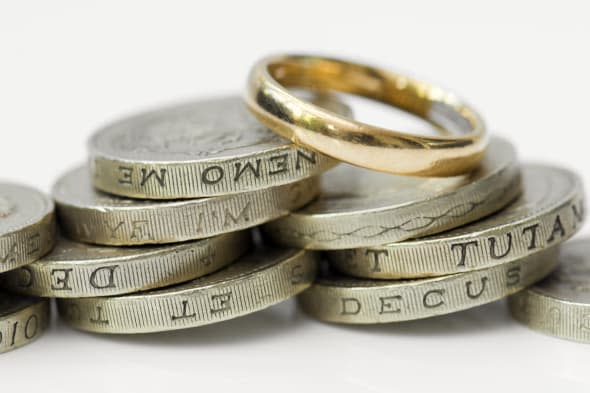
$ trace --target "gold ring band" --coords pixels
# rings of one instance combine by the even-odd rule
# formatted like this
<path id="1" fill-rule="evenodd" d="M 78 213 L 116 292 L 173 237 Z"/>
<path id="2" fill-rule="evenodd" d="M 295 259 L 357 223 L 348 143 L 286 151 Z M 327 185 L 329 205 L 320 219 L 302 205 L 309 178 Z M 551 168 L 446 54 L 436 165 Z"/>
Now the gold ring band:
<path id="1" fill-rule="evenodd" d="M 246 101 L 249 108 L 258 119 L 272 130 L 298 144 L 311 148 L 331 157 L 359 166 L 379 171 L 403 175 L 424 176 L 451 176 L 461 174 L 476 168 L 483 156 L 488 140 L 484 123 L 477 112 L 452 94 L 437 87 L 377 68 L 335 59 L 300 55 L 267 57 L 256 63 L 250 72 L 246 96 Z M 362 96 L 394 106 L 421 117 L 441 128 L 458 132 L 457 134 L 432 137 L 409 134 L 361 123 L 296 98 L 287 88 L 299 88 L 336 91 Z"/>

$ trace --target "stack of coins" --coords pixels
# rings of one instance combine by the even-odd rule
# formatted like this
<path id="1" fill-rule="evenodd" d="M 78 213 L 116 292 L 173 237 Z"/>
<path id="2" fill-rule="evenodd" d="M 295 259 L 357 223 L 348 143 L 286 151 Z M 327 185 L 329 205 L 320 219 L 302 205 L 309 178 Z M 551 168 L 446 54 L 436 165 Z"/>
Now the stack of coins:
<path id="1" fill-rule="evenodd" d="M 434 235 L 402 241 L 397 236 L 407 236 L 407 228 L 421 230 L 429 221 L 445 217 L 452 205 L 445 203 L 445 208 L 438 207 L 439 214 L 426 213 L 429 205 L 439 203 L 436 197 L 430 199 L 411 215 L 405 215 L 401 209 L 389 219 L 389 225 L 379 224 L 375 213 L 371 217 L 375 222 L 357 220 L 358 225 L 349 225 L 346 231 L 338 230 L 336 225 L 325 225 L 322 219 L 337 219 L 338 198 L 334 197 L 334 203 L 327 203 L 331 198 L 329 194 L 297 213 L 268 225 L 271 234 L 290 233 L 282 238 L 286 244 L 303 242 L 304 246 L 330 250 L 325 254 L 331 266 L 311 288 L 301 296 L 301 304 L 309 314 L 326 321 L 348 323 L 374 323 L 400 321 L 423 318 L 454 312 L 484 304 L 515 293 L 547 276 L 557 265 L 557 245 L 565 241 L 579 229 L 582 218 L 583 192 L 579 179 L 570 171 L 547 166 L 525 165 L 521 168 L 522 178 L 522 194 L 516 200 L 494 214 L 455 229 Z M 345 211 L 346 215 L 354 215 L 354 209 L 362 209 L 349 199 Z M 380 244 L 384 236 L 391 236 L 391 243 Z M 514 182 L 502 191 L 506 195 L 510 187 L 517 189 Z M 486 195 L 477 206 L 482 206 L 489 200 Z M 365 198 L 356 200 L 357 204 L 368 202 Z M 341 249 L 352 243 L 357 248 Z M 406 201 L 404 208 L 410 207 L 412 202 Z M 327 208 L 319 210 L 320 203 Z M 470 185 L 477 186 L 477 180 Z M 322 241 L 314 240 L 321 236 Z"/>
<path id="2" fill-rule="evenodd" d="M 509 142 L 496 138 L 487 138 L 484 123 L 473 109 L 442 89 L 382 69 L 335 59 L 304 56 L 278 56 L 261 60 L 251 71 L 246 99 L 248 106 L 258 119 L 278 133 L 304 145 L 357 166 L 341 165 L 324 176 L 321 197 L 302 209 L 265 225 L 265 235 L 280 245 L 325 251 L 318 278 L 299 298 L 302 309 L 317 319 L 333 323 L 364 324 L 404 321 L 431 317 L 467 309 L 515 294 L 510 306 L 516 317 L 536 328 L 562 336 L 590 341 L 590 260 L 581 244 L 566 245 L 565 256 L 558 256 L 558 247 L 578 231 L 584 218 L 584 191 L 579 177 L 569 170 L 546 165 L 519 164 L 514 150 Z M 409 111 L 448 131 L 454 129 L 459 136 L 423 137 L 380 128 L 339 116 L 309 105 L 289 93 L 292 87 L 322 89 L 357 94 Z M 552 274 L 561 259 L 566 259 L 558 273 Z M 519 292 L 548 277 L 538 286 Z M 575 273 L 582 277 L 572 283 Z"/>
<path id="3" fill-rule="evenodd" d="M 514 147 L 506 140 L 488 136 L 483 122 L 475 110 L 439 88 L 377 68 L 333 59 L 302 56 L 265 58 L 252 68 L 245 99 L 233 96 L 190 102 L 121 119 L 95 132 L 88 143 L 89 161 L 59 177 L 51 191 L 61 229 L 55 234 L 52 202 L 33 190 L 0 183 L 0 286 L 9 293 L 0 298 L 0 350 L 15 347 L 33 338 L 48 325 L 48 298 L 56 298 L 60 316 L 72 327 L 96 333 L 146 333 L 203 326 L 256 312 L 297 295 L 302 309 L 311 316 L 326 322 L 361 324 L 407 321 L 460 311 L 515 294 L 510 306 L 516 317 L 541 330 L 580 340 L 590 340 L 589 297 L 581 294 L 590 288 L 590 274 L 576 282 L 577 270 L 589 271 L 584 245 L 574 243 L 560 258 L 557 247 L 576 233 L 584 218 L 583 186 L 578 176 L 569 170 L 546 165 L 520 164 Z M 442 136 L 428 137 L 379 128 L 353 120 L 350 110 L 333 92 L 355 93 L 411 112 L 445 131 Z M 316 92 L 302 98 L 287 88 L 311 89 Z M 573 261 L 552 275 L 561 258 Z M 550 276 L 537 287 L 529 287 Z"/>
<path id="4" fill-rule="evenodd" d="M 0 273 L 7 272 L 34 262 L 49 252 L 54 245 L 56 228 L 53 202 L 46 196 L 35 189 L 18 184 L 2 182 L 0 186 Z M 50 311 L 48 300 L 27 296 L 16 295 L 2 291 L 0 295 L 0 353 L 15 349 L 28 343 L 40 335 L 49 325 Z"/>
<path id="5" fill-rule="evenodd" d="M 319 193 L 318 175 L 336 164 L 334 160 L 293 144 L 269 131 L 249 113 L 241 98 L 231 96 L 176 105 L 124 119 L 98 130 L 89 142 L 89 164 L 72 169 L 57 180 L 52 191 L 59 218 L 60 230 L 55 248 L 41 259 L 0 276 L 2 288 L 24 295 L 58 298 L 59 314 L 71 325 L 83 330 L 105 333 L 140 333 L 186 328 L 222 321 L 257 311 L 292 297 L 308 287 L 316 276 L 317 255 L 304 250 L 274 246 L 253 239 L 248 229 L 281 217 L 313 200 Z M 330 96 L 318 94 L 314 101 L 337 112 L 348 113 L 348 108 Z"/>

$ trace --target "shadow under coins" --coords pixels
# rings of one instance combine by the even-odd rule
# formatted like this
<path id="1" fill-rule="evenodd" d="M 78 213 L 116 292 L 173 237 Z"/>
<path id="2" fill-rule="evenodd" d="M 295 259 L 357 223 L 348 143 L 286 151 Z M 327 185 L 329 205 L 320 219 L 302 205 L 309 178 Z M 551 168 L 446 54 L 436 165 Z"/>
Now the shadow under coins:
<path id="1" fill-rule="evenodd" d="M 424 319 L 410 321 L 368 325 L 352 325 L 329 323 L 315 320 L 308 316 L 298 308 L 293 298 L 285 302 L 255 313 L 230 320 L 199 327 L 164 332 L 136 334 L 97 334 L 78 331 L 68 326 L 59 318 L 51 325 L 61 334 L 82 334 L 91 336 L 95 339 L 144 345 L 161 346 L 214 346 L 261 340 L 292 334 L 296 331 L 310 325 L 315 329 L 321 328 L 342 330 L 350 333 L 405 337 L 436 338 L 443 336 L 455 336 L 476 335 L 486 332 L 514 327 L 516 323 L 510 316 L 505 299 L 478 307 L 450 314 Z"/>
<path id="2" fill-rule="evenodd" d="M 296 308 L 296 303 L 292 300 L 285 302 L 255 313 L 233 319 L 199 327 L 155 333 L 127 334 L 99 334 L 76 331 L 80 334 L 88 335 L 99 340 L 106 340 L 122 342 L 133 344 L 160 346 L 212 346 L 264 340 L 285 334 L 292 334 L 294 330 L 306 323 L 305 317 Z M 64 334 L 67 329 L 74 333 L 74 329 L 68 326 L 60 319 L 55 327 Z"/>
<path id="3" fill-rule="evenodd" d="M 393 336 L 419 337 L 424 338 L 447 336 L 454 336 L 477 335 L 483 332 L 496 331 L 504 329 L 513 328 L 516 323 L 511 317 L 505 299 L 501 299 L 492 303 L 459 312 L 423 319 L 401 322 L 367 325 L 330 324 L 330 326 L 354 332 L 386 335 Z"/>

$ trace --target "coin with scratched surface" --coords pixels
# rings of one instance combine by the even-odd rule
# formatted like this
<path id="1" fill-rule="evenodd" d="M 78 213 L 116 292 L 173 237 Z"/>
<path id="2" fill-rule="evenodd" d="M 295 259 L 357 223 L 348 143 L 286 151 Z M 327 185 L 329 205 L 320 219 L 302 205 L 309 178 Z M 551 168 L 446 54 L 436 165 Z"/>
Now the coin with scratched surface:
<path id="1" fill-rule="evenodd" d="M 373 280 L 349 278 L 332 273 L 326 273 L 298 298 L 304 311 L 315 318 L 329 322 L 353 324 L 368 324 L 394 322 L 426 318 L 455 312 L 485 304 L 510 295 L 536 282 L 549 274 L 557 265 L 557 247 L 551 247 L 532 256 L 484 269 L 433 278 L 410 280 Z"/>
<path id="2" fill-rule="evenodd" d="M 197 199 L 170 201 L 155 201 L 127 199 L 110 195 L 96 190 L 91 185 L 86 167 L 81 167 L 66 174 L 56 182 L 53 191 L 62 230 L 71 239 L 84 242 L 107 245 L 130 245 L 164 243 L 170 243 L 203 238 L 253 227 L 277 218 L 311 201 L 319 193 L 319 181 L 316 177 L 285 185 L 246 193 Z"/>
<path id="3" fill-rule="evenodd" d="M 0 293 L 0 353 L 12 350 L 27 344 L 37 338 L 48 327 L 50 320 L 50 308 L 48 299 L 35 298 L 7 293 Z"/>
<path id="4" fill-rule="evenodd" d="M 563 242 L 568 239 L 580 229 L 584 215 L 584 192 L 582 182 L 576 174 L 567 170 L 549 166 L 527 165 L 522 168 L 523 193 L 519 199 L 498 213 L 471 224 L 437 235 L 380 246 L 328 252 L 329 259 L 337 270 L 347 274 L 359 277 L 385 279 L 437 276 L 479 269 L 518 259 Z"/>
<path id="5" fill-rule="evenodd" d="M 565 244 L 561 248 L 559 258 L 559 267 L 550 276 L 531 287 L 509 298 L 509 304 L 511 312 L 515 319 L 525 324 L 534 330 L 550 335 L 579 342 L 590 343 L 590 238 L 581 238 Z"/>
<path id="6" fill-rule="evenodd" d="M 116 122 L 98 131 L 89 141 L 89 150 L 93 183 L 97 188 L 113 194 L 130 197 L 153 199 L 193 198 L 245 192 L 286 184 L 317 175 L 335 165 L 336 161 L 307 149 L 296 146 L 286 139 L 279 137 L 256 120 L 247 110 L 240 97 L 231 96 L 222 98 L 193 102 L 145 113 Z M 347 107 L 333 103 L 323 96 L 320 102 L 336 111 L 348 113 Z"/>
<path id="7" fill-rule="evenodd" d="M 97 246 L 74 242 L 65 238 L 60 238 L 56 246 L 50 254 L 31 264 L 0 276 L 0 285 L 8 290 L 22 294 L 47 297 L 87 297 L 106 296 L 136 292 L 180 283 L 200 277 L 225 267 L 247 251 L 250 245 L 250 235 L 246 230 L 221 235 L 205 239 L 163 246 L 123 247 Z"/>
<path id="8" fill-rule="evenodd" d="M 418 178 L 394 176 L 345 165 L 339 166 L 322 177 L 322 194 L 319 199 L 302 209 L 265 226 L 265 232 L 276 242 L 282 245 L 325 250 L 375 246 L 436 233 L 468 223 L 498 210 L 514 200 L 520 192 L 520 173 L 515 151 L 509 143 L 500 139 L 492 139 L 481 168 L 472 174 L 448 178 Z"/>
<path id="9" fill-rule="evenodd" d="M 124 296 L 80 299 L 58 299 L 58 308 L 61 316 L 72 326 L 82 330 L 100 333 L 142 333 L 189 328 L 219 322 L 255 312 L 271 306 L 299 293 L 309 287 L 315 276 L 317 265 L 316 255 L 304 250 L 269 248 L 259 248 L 247 254 L 228 267 L 210 275 L 185 284 L 166 289 Z"/>
<path id="10" fill-rule="evenodd" d="M 0 183 L 0 272 L 8 271 L 33 262 L 50 251 L 54 244 L 55 226 L 54 205 L 50 198 L 35 189 L 25 186 L 12 183 Z"/>

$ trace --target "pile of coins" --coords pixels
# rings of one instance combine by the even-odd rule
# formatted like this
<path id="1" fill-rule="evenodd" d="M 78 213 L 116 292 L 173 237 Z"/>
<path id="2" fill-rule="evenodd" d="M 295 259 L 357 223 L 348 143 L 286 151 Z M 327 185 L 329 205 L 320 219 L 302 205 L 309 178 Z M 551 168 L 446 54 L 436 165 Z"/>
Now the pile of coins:
<path id="1" fill-rule="evenodd" d="M 300 56 L 265 58 L 252 68 L 245 98 L 230 96 L 175 105 L 117 121 L 97 131 L 88 143 L 89 161 L 58 178 L 49 198 L 30 188 L 1 182 L 0 188 L 0 351 L 11 350 L 35 338 L 49 325 L 49 298 L 56 298 L 60 317 L 76 329 L 99 333 L 144 333 L 196 327 L 253 313 L 297 295 L 301 308 L 310 316 L 326 322 L 357 324 L 395 322 L 431 317 L 475 307 L 510 295 L 510 309 L 517 319 L 538 330 L 580 341 L 590 340 L 590 245 L 582 240 L 559 246 L 577 232 L 584 218 L 584 191 L 578 175 L 564 168 L 519 163 L 515 149 L 507 140 L 488 136 L 482 121 L 473 109 L 437 87 L 373 67 L 334 59 Z M 390 104 L 426 119 L 443 131 L 440 137 L 419 136 L 378 128 L 353 120 L 351 111 L 334 92 L 353 93 Z M 295 95 L 289 88 L 312 90 L 307 96 Z M 60 228 L 56 232 L 54 204 Z"/>

